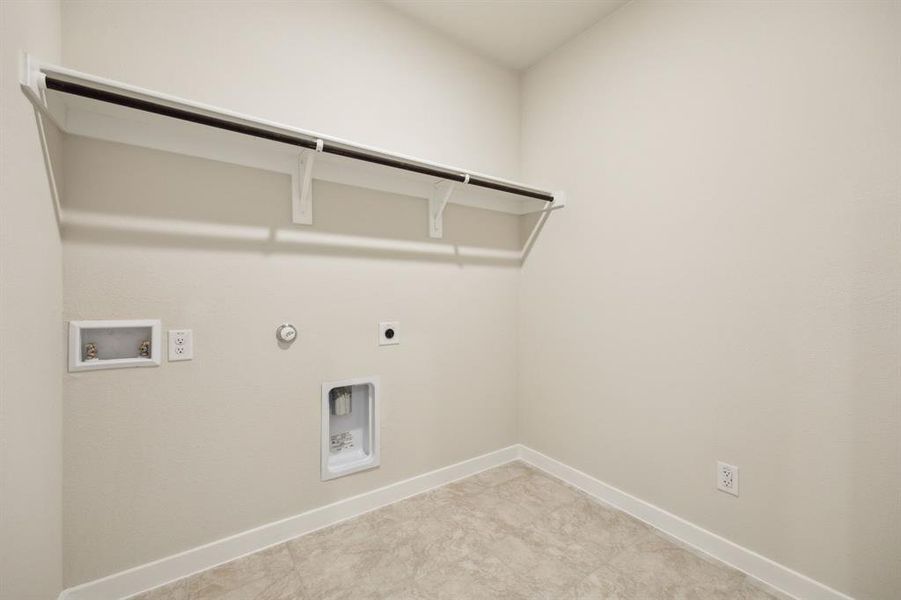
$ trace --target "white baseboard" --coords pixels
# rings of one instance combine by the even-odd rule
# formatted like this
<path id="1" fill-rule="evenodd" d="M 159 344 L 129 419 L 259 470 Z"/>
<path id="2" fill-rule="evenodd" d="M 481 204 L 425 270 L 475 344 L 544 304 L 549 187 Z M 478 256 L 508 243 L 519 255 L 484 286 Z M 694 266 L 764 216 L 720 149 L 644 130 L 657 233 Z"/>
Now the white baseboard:
<path id="1" fill-rule="evenodd" d="M 526 462 L 606 503 L 643 521 L 685 545 L 739 570 L 762 582 L 764 586 L 791 597 L 804 600 L 854 600 L 842 593 L 679 517 L 534 450 L 520 445 L 520 458 Z"/>
<path id="2" fill-rule="evenodd" d="M 519 455 L 519 446 L 515 445 L 398 482 L 279 521 L 271 523 L 171 556 L 64 590 L 58 600 L 118 600 L 140 593 L 322 528 L 457 480 L 517 459 Z"/>
<path id="3" fill-rule="evenodd" d="M 523 445 L 514 445 L 471 459 L 265 525 L 171 556 L 65 590 L 58 600 L 119 600 L 168 583 L 412 496 L 517 459 L 521 459 L 557 478 L 649 524 L 682 544 L 742 571 L 778 592 L 802 600 L 854 600 L 848 596 L 724 538 Z"/>

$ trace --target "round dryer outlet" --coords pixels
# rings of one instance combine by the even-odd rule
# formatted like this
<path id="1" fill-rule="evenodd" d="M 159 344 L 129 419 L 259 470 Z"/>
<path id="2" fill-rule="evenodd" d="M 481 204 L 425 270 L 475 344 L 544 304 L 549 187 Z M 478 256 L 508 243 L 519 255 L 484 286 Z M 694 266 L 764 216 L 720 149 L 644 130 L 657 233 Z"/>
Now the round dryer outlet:
<path id="1" fill-rule="evenodd" d="M 386 321 L 379 323 L 379 345 L 396 345 L 400 343 L 399 321 Z"/>

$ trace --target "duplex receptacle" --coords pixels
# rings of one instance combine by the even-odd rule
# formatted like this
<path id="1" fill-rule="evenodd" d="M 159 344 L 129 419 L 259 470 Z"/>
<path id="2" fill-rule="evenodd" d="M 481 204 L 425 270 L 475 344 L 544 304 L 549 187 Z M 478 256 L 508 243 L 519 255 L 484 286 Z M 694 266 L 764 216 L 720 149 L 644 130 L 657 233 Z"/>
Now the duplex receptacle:
<path id="1" fill-rule="evenodd" d="M 168 345 L 168 358 L 169 362 L 176 361 L 192 360 L 193 356 L 193 339 L 192 330 L 184 329 L 179 330 L 169 330 L 168 335 L 169 344 Z"/>
<path id="2" fill-rule="evenodd" d="M 739 495 L 739 471 L 738 467 L 722 462 L 717 462 L 716 475 L 716 486 L 718 490 L 737 496 Z"/>

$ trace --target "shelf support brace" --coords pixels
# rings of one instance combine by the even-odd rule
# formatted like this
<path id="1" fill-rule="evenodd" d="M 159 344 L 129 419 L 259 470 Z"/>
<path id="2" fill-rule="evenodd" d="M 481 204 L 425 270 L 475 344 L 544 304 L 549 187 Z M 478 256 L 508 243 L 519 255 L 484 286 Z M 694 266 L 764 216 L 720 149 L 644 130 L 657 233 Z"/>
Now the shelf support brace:
<path id="1" fill-rule="evenodd" d="M 316 150 L 305 150 L 300 156 L 292 174 L 292 219 L 294 224 L 313 225 L 312 176 L 315 156 L 317 152 L 322 152 L 323 142 L 320 138 L 317 142 Z"/>
<path id="2" fill-rule="evenodd" d="M 60 200 L 60 195 L 47 136 L 45 118 L 52 122 L 54 121 L 47 108 L 46 89 L 46 76 L 40 69 L 37 61 L 28 54 L 22 54 L 19 69 L 20 85 L 26 96 L 33 105 L 42 151 L 46 173 L 48 178 L 57 226 L 62 223 L 62 212 Z"/>
<path id="3" fill-rule="evenodd" d="M 47 112 L 46 91 L 46 77 L 41 71 L 38 63 L 34 58 L 27 54 L 22 54 L 20 61 L 19 70 L 20 85 L 23 91 L 32 103 L 40 112 Z"/>
<path id="4" fill-rule="evenodd" d="M 443 214 L 448 202 L 452 195 L 454 190 L 454 182 L 450 181 L 442 181 L 435 184 L 429 201 L 429 237 L 439 239 L 443 238 Z"/>

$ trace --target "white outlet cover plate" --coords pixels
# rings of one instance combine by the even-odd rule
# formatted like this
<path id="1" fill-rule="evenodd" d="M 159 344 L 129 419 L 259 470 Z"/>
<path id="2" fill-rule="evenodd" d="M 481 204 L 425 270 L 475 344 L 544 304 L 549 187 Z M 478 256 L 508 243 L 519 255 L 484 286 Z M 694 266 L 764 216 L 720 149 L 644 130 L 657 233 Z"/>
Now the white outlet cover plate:
<path id="1" fill-rule="evenodd" d="M 379 345 L 396 345 L 400 343 L 399 321 L 384 321 L 379 323 Z M 394 332 L 392 337 L 388 337 L 387 333 L 389 330 Z"/>
<path id="2" fill-rule="evenodd" d="M 716 484 L 718 490 L 737 496 L 739 495 L 739 471 L 738 467 L 722 462 L 717 461 Z"/>
<path id="3" fill-rule="evenodd" d="M 192 330 L 188 329 L 168 330 L 168 358 L 169 362 L 193 360 L 193 335 Z"/>

